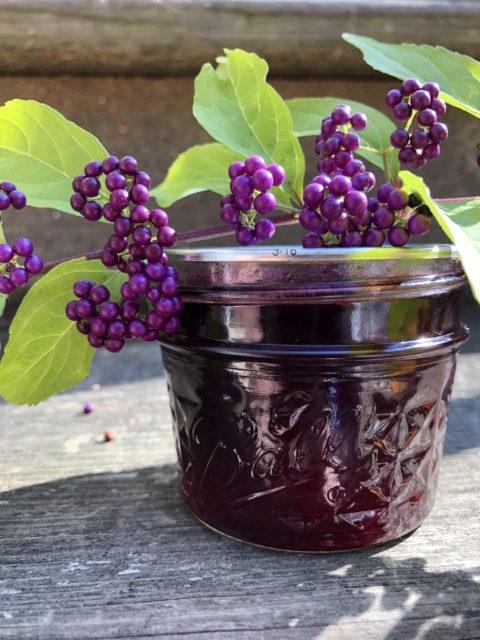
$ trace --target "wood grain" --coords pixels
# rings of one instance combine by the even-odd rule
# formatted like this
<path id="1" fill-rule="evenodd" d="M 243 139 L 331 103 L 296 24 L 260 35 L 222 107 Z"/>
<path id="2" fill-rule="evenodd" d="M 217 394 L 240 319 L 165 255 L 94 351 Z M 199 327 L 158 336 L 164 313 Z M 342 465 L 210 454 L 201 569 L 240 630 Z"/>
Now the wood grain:
<path id="1" fill-rule="evenodd" d="M 226 47 L 240 47 L 255 51 L 268 58 L 275 75 L 309 75 L 369 75 L 373 73 L 362 61 L 360 54 L 340 39 L 341 32 L 349 31 L 393 42 L 411 42 L 437 44 L 477 57 L 480 49 L 480 4 L 473 0 L 376 0 L 366 3 L 359 0 L 309 0 L 300 2 L 288 0 L 145 0 L 1 0 L 0 42 L 0 63 L 3 73 L 162 74 L 196 73 L 203 61 L 212 60 Z"/>
<path id="2" fill-rule="evenodd" d="M 473 329 L 473 338 L 460 359 L 436 506 L 425 524 L 410 537 L 393 546 L 343 554 L 308 555 L 271 552 L 229 541 L 201 526 L 183 506 L 178 491 L 166 388 L 157 347 L 132 346 L 117 357 L 99 353 L 91 378 L 74 390 L 31 409 L 0 404 L 0 638 L 29 640 L 130 639 L 161 638 L 231 640 L 427 639 L 472 640 L 480 635 L 480 553 L 477 500 L 480 483 L 478 457 L 480 450 L 480 390 L 479 361 L 480 333 L 474 309 L 466 316 Z M 106 445 L 100 441 L 106 428 L 115 428 L 118 439 Z M 94 401 L 95 412 L 85 417 L 81 412 L 85 401 Z"/>

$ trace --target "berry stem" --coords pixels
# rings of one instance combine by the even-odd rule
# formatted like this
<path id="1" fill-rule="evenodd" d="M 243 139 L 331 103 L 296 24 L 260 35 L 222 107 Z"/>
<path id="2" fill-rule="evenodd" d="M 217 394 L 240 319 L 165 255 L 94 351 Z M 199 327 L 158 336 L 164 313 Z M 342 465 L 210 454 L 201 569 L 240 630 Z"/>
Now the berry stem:
<path id="1" fill-rule="evenodd" d="M 224 225 L 220 225 L 204 229 L 179 233 L 177 236 L 176 246 L 206 240 L 232 235 L 234 232 L 230 226 Z M 100 259 L 103 250 L 97 250 L 84 254 L 71 256 L 46 263 L 42 271 L 36 275 L 40 276 L 45 274 L 52 269 L 62 263 L 75 259 L 84 258 L 88 260 Z M 282 226 L 296 223 L 298 219 L 298 214 L 288 213 L 278 216 L 274 218 L 275 225 Z"/>

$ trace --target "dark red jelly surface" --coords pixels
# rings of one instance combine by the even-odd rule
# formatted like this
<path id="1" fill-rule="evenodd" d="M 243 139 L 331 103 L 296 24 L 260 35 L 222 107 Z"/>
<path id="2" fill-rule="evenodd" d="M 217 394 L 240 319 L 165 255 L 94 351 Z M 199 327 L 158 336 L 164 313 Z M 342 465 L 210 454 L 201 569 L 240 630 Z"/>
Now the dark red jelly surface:
<path id="1" fill-rule="evenodd" d="M 397 538 L 418 527 L 432 508 L 455 364 L 455 354 L 428 359 L 393 357 L 376 364 L 344 362 L 340 359 L 326 367 L 323 357 L 307 360 L 286 354 L 282 363 L 230 359 L 210 353 L 195 354 L 163 348 L 172 405 L 182 491 L 186 502 L 195 515 L 214 529 L 249 542 L 273 548 L 306 551 L 340 550 L 376 544 Z"/>

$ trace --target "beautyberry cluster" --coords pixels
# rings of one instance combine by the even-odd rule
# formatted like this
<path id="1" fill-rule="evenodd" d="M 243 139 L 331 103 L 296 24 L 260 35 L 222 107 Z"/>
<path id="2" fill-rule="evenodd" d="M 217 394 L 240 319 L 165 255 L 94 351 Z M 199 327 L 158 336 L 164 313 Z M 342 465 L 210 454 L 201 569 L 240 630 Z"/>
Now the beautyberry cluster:
<path id="1" fill-rule="evenodd" d="M 358 131 L 364 130 L 368 123 L 366 116 L 360 112 L 352 114 L 349 105 L 340 104 L 334 109 L 331 115 L 323 119 L 320 133 L 317 137 L 315 151 L 319 158 L 317 165 L 319 173 L 303 191 L 303 206 L 299 220 L 303 228 L 310 232 L 303 238 L 303 247 L 310 248 L 339 244 L 346 247 L 360 246 L 363 242 L 362 231 L 370 224 L 371 214 L 368 209 L 368 199 L 366 193 L 375 186 L 375 175 L 367 170 L 363 162 L 355 157 L 354 153 L 360 146 L 360 137 L 350 129 Z"/>
<path id="2" fill-rule="evenodd" d="M 259 156 L 252 156 L 243 161 L 236 161 L 229 166 L 228 173 L 231 180 L 230 185 L 231 193 L 223 197 L 220 204 L 220 217 L 223 222 L 235 229 L 235 238 L 238 244 L 245 246 L 256 244 L 260 241 L 270 239 L 275 234 L 275 224 L 269 218 L 263 217 L 256 221 L 257 215 L 264 216 L 274 211 L 277 205 L 276 199 L 270 189 L 275 186 L 280 186 L 285 180 L 285 171 L 279 164 L 273 164 L 267 167 L 263 158 Z"/>
<path id="3" fill-rule="evenodd" d="M 14 291 L 17 287 L 25 285 L 28 281 L 31 275 L 40 273 L 44 266 L 43 260 L 37 255 L 33 254 L 33 244 L 29 238 L 18 238 L 12 246 L 5 243 L 0 244 L 0 293 L 8 295 Z M 0 185 L 0 212 L 6 211 L 10 206 L 18 210 L 23 209 L 26 205 L 26 197 L 21 191 L 17 190 L 15 185 L 10 182 L 2 182 Z"/>
<path id="4" fill-rule="evenodd" d="M 441 152 L 440 144 L 448 138 L 448 126 L 438 121 L 446 114 L 446 103 L 439 98 L 440 89 L 439 85 L 433 82 L 428 82 L 422 86 L 420 82 L 413 77 L 404 81 L 399 89 L 393 89 L 388 92 L 386 98 L 386 104 L 392 111 L 393 116 L 396 120 L 406 123 L 406 128 L 396 128 L 391 135 L 390 140 L 392 146 L 399 149 L 398 157 L 401 163 L 417 169 L 422 167 L 430 160 L 438 158 Z"/>
<path id="5" fill-rule="evenodd" d="M 106 267 L 114 267 L 128 275 L 128 280 L 122 284 L 120 291 L 121 298 L 118 303 L 110 300 L 110 292 L 106 286 L 83 280 L 74 284 L 74 293 L 78 300 L 72 300 L 67 306 L 67 317 L 76 323 L 79 331 L 88 336 L 89 343 L 96 348 L 104 347 L 111 352 L 121 351 L 127 338 L 135 338 L 147 341 L 157 340 L 160 330 L 171 333 L 177 331 L 180 325 L 179 313 L 184 305 L 178 296 L 179 287 L 177 270 L 168 266 L 168 257 L 164 250 L 174 245 L 177 233 L 170 227 L 167 214 L 161 209 L 149 209 L 146 205 L 150 197 L 151 180 L 147 173 L 139 170 L 137 161 L 131 155 L 119 159 L 111 155 L 101 163 L 95 161 L 87 164 L 82 175 L 76 177 L 72 184 L 74 191 L 71 201 L 72 207 L 88 220 L 97 221 L 102 217 L 113 224 L 113 233 L 108 239 L 100 257 Z M 98 199 L 102 188 L 101 179 L 103 175 L 106 188 L 110 193 L 108 202 L 102 206 Z"/>

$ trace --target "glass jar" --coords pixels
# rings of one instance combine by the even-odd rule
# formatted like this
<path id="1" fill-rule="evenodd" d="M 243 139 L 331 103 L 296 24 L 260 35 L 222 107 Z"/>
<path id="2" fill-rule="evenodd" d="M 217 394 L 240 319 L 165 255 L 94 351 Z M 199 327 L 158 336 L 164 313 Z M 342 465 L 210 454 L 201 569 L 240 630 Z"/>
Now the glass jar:
<path id="1" fill-rule="evenodd" d="M 171 403 L 181 486 L 186 504 L 203 523 L 227 536 L 266 547 L 294 551 L 335 551 L 364 547 L 397 539 L 418 527 L 432 509 L 458 347 L 467 339 L 468 331 L 459 319 L 459 289 L 465 280 L 455 248 L 444 245 L 403 248 L 306 250 L 290 247 L 234 249 L 187 249 L 170 251 L 170 263 L 179 271 L 185 305 L 179 335 L 163 336 L 162 349 Z"/>

